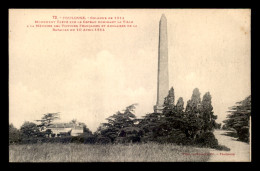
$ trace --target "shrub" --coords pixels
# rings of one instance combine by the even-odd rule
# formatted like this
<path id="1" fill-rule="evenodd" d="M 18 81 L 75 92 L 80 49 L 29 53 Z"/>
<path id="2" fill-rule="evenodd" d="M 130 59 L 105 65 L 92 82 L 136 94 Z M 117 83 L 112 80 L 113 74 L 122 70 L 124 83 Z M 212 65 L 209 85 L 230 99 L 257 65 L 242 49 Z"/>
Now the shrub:
<path id="1" fill-rule="evenodd" d="M 84 137 L 80 136 L 74 136 L 76 137 L 72 137 L 71 140 L 72 143 L 84 143 Z"/>
<path id="2" fill-rule="evenodd" d="M 126 127 L 122 129 L 119 133 L 119 137 L 116 137 L 114 141 L 116 143 L 134 143 L 139 142 L 141 141 L 141 137 L 143 134 L 143 130 L 137 127 Z"/>
<path id="3" fill-rule="evenodd" d="M 153 133 L 151 132 L 146 132 L 148 133 L 144 133 L 146 134 L 142 136 L 140 140 L 141 142 L 145 143 L 154 141 Z"/>
<path id="4" fill-rule="evenodd" d="M 127 143 L 128 142 L 127 138 L 123 137 L 117 137 L 114 141 L 114 143 L 118 144 L 123 143 Z"/>
<path id="5" fill-rule="evenodd" d="M 71 142 L 78 143 L 90 144 L 94 144 L 96 141 L 96 137 L 91 134 L 87 132 L 83 133 L 75 137 L 72 137 Z"/>
<path id="6" fill-rule="evenodd" d="M 96 143 L 96 137 L 92 136 L 87 136 L 89 137 L 85 137 L 84 140 L 84 144 L 92 144 Z"/>
<path id="7" fill-rule="evenodd" d="M 21 140 L 21 135 L 19 130 L 15 128 L 11 123 L 9 126 L 9 144 L 15 143 L 19 143 Z"/>
<path id="8" fill-rule="evenodd" d="M 111 143 L 111 139 L 107 137 L 102 136 L 98 136 L 96 139 L 96 143 L 101 144 L 106 144 Z"/>
<path id="9" fill-rule="evenodd" d="M 47 137 L 28 137 L 30 138 L 25 137 L 21 139 L 20 143 L 22 144 L 26 144 L 43 143 L 79 143 L 92 144 L 96 143 L 96 137 L 95 137 L 92 135 L 87 135 L 81 134 L 83 135 L 75 136 L 76 137 L 69 136 L 55 137 L 51 138 Z M 99 143 L 105 144 L 104 143 L 110 142 L 110 139 L 105 137 L 106 138 L 103 137 L 99 138 Z"/>
<path id="10" fill-rule="evenodd" d="M 38 126 L 34 123 L 26 121 L 27 122 L 24 122 L 20 129 L 22 136 L 26 138 L 35 137 L 39 136 L 40 135 L 41 137 L 41 133 Z"/>
<path id="11" fill-rule="evenodd" d="M 54 143 L 70 143 L 72 141 L 72 137 L 70 136 L 63 136 L 65 137 L 61 137 L 49 138 L 43 138 L 45 139 L 49 142 Z"/>
<path id="12" fill-rule="evenodd" d="M 218 146 L 218 140 L 217 140 L 212 132 L 204 132 L 206 133 L 202 133 L 200 137 L 196 140 L 196 144 L 200 145 L 200 146 L 213 148 L 217 146 Z"/>
<path id="13" fill-rule="evenodd" d="M 175 129 L 172 130 L 172 131 L 167 134 L 169 135 L 160 136 L 155 139 L 157 141 L 155 142 L 164 143 L 170 143 L 179 144 L 183 145 L 191 143 L 190 142 L 190 138 L 187 138 L 185 134 L 179 130 Z"/>
<path id="14" fill-rule="evenodd" d="M 239 142 L 240 141 L 249 142 L 249 127 L 245 127 L 247 126 L 243 127 L 239 130 L 237 132 Z"/>
<path id="15" fill-rule="evenodd" d="M 66 137 L 56 137 L 52 138 L 42 137 L 37 137 L 23 138 L 20 143 L 23 144 L 28 144 L 43 143 L 69 143 L 71 142 L 73 137 L 68 136 Z"/>
<path id="16" fill-rule="evenodd" d="M 20 143 L 23 144 L 34 144 L 38 142 L 38 138 L 30 137 L 32 138 L 22 138 Z"/>

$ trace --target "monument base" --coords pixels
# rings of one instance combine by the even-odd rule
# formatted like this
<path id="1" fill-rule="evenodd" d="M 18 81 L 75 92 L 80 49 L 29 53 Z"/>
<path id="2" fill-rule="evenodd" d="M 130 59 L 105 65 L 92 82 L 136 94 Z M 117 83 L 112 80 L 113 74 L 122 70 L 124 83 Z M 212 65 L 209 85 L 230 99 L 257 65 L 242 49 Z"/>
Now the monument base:
<path id="1" fill-rule="evenodd" d="M 163 111 L 164 106 L 163 108 L 163 106 L 155 105 L 154 108 L 154 113 L 162 113 Z"/>

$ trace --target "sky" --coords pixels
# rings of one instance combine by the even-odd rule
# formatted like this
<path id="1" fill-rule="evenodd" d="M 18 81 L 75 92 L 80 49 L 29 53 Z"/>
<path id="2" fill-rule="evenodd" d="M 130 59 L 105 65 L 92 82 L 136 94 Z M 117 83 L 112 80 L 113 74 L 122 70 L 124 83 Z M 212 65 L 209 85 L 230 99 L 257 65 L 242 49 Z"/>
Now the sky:
<path id="1" fill-rule="evenodd" d="M 183 97 L 185 104 L 190 99 L 194 88 L 199 88 L 202 98 L 205 93 L 209 91 L 212 97 L 213 112 L 218 116 L 217 122 L 222 122 L 226 117 L 228 108 L 251 94 L 251 79 L 250 10 L 243 9 L 134 9 L 59 9 L 25 9 L 9 10 L 9 122 L 18 128 L 26 121 L 34 121 L 41 118 L 45 113 L 60 112 L 60 122 L 65 122 L 75 119 L 85 123 L 93 132 L 102 123 L 106 122 L 106 118 L 134 103 L 138 103 L 135 114 L 139 118 L 152 111 L 156 103 L 157 73 L 159 29 L 160 16 L 164 13 L 167 19 L 168 41 L 169 79 L 169 86 L 174 88 L 176 101 L 179 97 Z M 54 32 L 46 28 L 30 28 L 26 27 L 36 20 L 52 20 L 53 15 L 60 16 L 113 17 L 124 17 L 138 26 L 134 28 L 112 28 L 102 32 Z"/>

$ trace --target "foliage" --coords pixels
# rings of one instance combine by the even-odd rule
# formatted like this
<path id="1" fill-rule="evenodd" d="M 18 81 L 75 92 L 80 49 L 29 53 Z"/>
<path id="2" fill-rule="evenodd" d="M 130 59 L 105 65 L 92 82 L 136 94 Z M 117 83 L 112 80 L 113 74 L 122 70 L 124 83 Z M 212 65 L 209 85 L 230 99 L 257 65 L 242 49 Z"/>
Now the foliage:
<path id="1" fill-rule="evenodd" d="M 198 88 L 195 88 L 193 91 L 193 93 L 190 100 L 188 100 L 187 105 L 185 111 L 187 114 L 192 115 L 198 115 L 199 113 L 199 109 L 201 102 L 200 93 Z"/>
<path id="2" fill-rule="evenodd" d="M 87 134 L 92 135 L 92 131 L 90 131 L 88 127 L 84 124 L 83 128 L 83 132 Z"/>
<path id="3" fill-rule="evenodd" d="M 96 143 L 99 144 L 107 144 L 111 143 L 111 139 L 107 137 L 100 135 L 96 137 Z"/>
<path id="4" fill-rule="evenodd" d="M 137 125 L 137 127 L 141 129 L 142 131 L 141 141 L 144 142 L 155 141 L 157 137 L 156 133 L 160 124 L 161 124 L 160 118 L 160 114 L 158 113 L 152 113 L 145 115 L 143 118 L 138 120 L 139 122 Z"/>
<path id="5" fill-rule="evenodd" d="M 105 119 L 108 121 L 100 125 L 94 134 L 90 131 L 84 123 L 78 122 L 75 118 L 70 122 L 71 124 L 80 125 L 84 128 L 83 134 L 75 137 L 68 136 L 51 138 L 40 137 L 41 132 L 39 131 L 39 127 L 42 130 L 51 125 L 53 120 L 58 118 L 57 113 L 49 113 L 44 115 L 40 121 L 41 123 L 38 127 L 32 123 L 27 123 L 22 127 L 21 131 L 23 135 L 27 135 L 22 142 L 24 143 L 47 142 L 74 143 L 103 144 L 116 143 L 114 144 L 127 143 L 135 143 L 142 142 L 146 143 L 150 142 L 167 143 L 172 143 L 184 145 L 196 145 L 214 148 L 218 147 L 218 143 L 213 133 L 214 128 L 221 127 L 214 121 L 218 118 L 214 114 L 211 102 L 211 96 L 209 92 L 205 93 L 201 101 L 200 94 L 198 87 L 194 89 L 191 98 L 187 103 L 186 108 L 184 108 L 184 102 L 182 97 L 180 97 L 175 105 L 175 96 L 173 87 L 171 87 L 167 96 L 164 101 L 164 108 L 162 113 L 148 113 L 141 119 L 136 118 L 134 112 L 137 104 L 133 104 L 125 108 L 125 110 L 116 112 L 115 114 Z M 47 129 L 41 133 L 50 135 L 52 133 L 50 129 Z M 243 128 L 240 132 L 245 131 Z"/>
<path id="6" fill-rule="evenodd" d="M 71 138 L 71 142 L 76 143 L 92 144 L 96 143 L 96 137 L 91 134 L 90 134 L 87 132 L 84 133 L 75 137 L 73 137 Z"/>
<path id="7" fill-rule="evenodd" d="M 175 106 L 174 101 L 175 97 L 173 87 L 169 91 L 168 95 L 165 99 L 163 113 L 161 114 L 154 113 L 148 114 L 142 119 L 138 125 L 143 130 L 142 141 L 155 141 L 161 143 L 173 143 L 187 145 L 193 145 L 198 144 L 205 146 L 213 146 L 213 142 L 217 143 L 213 134 L 210 134 L 209 139 L 205 138 L 205 135 L 208 135 L 207 132 L 213 133 L 212 132 L 216 125 L 215 121 L 216 117 L 213 113 L 213 108 L 211 104 L 211 97 L 208 91 L 203 97 L 203 100 L 201 101 L 199 89 L 197 88 L 194 89 L 190 100 L 188 100 L 187 105 L 184 112 L 184 104 L 183 99 L 184 98 L 180 97 Z"/>
<path id="8" fill-rule="evenodd" d="M 212 98 L 209 92 L 207 92 L 203 97 L 203 98 L 200 108 L 200 113 L 201 113 L 200 115 L 203 120 L 203 128 L 202 128 L 204 132 L 213 131 L 216 126 L 217 123 L 214 121 L 218 118 L 217 117 L 213 112 L 213 108 L 211 104 L 211 98 Z"/>
<path id="9" fill-rule="evenodd" d="M 77 122 L 77 120 L 76 119 L 72 119 L 69 123 L 76 124 Z"/>
<path id="10" fill-rule="evenodd" d="M 201 102 L 200 93 L 198 88 L 193 89 L 193 93 L 190 100 L 188 100 L 185 111 L 184 122 L 185 123 L 184 130 L 185 133 L 188 138 L 195 139 L 199 136 L 202 131 L 203 124 L 204 122 L 201 116 Z"/>
<path id="11" fill-rule="evenodd" d="M 28 138 L 31 137 L 36 137 L 40 135 L 41 137 L 41 133 L 39 127 L 34 123 L 26 121 L 21 127 L 20 130 L 23 138 L 24 137 Z"/>
<path id="12" fill-rule="evenodd" d="M 183 109 L 184 111 L 184 102 L 182 97 L 180 97 L 177 102 L 176 106 L 176 110 L 178 114 L 179 112 L 182 116 L 184 114 Z"/>
<path id="13" fill-rule="evenodd" d="M 196 140 L 196 144 L 201 146 L 206 147 L 214 148 L 218 146 L 218 140 L 217 140 L 212 132 L 205 132 Z"/>
<path id="14" fill-rule="evenodd" d="M 238 136 L 238 140 L 246 142 L 249 142 L 249 128 L 250 128 L 249 124 L 251 113 L 251 95 L 250 95 L 242 101 L 236 103 L 236 105 L 232 107 L 230 107 L 229 115 L 227 117 L 228 119 L 222 122 L 226 123 L 225 124 L 223 127 L 226 129 L 231 129 L 231 128 L 235 129 Z"/>
<path id="15" fill-rule="evenodd" d="M 44 133 L 49 137 L 51 134 L 52 136 L 52 132 L 53 133 L 51 129 L 46 129 Z"/>
<path id="16" fill-rule="evenodd" d="M 136 104 L 133 104 L 129 106 L 122 112 L 118 111 L 117 113 L 105 119 L 109 122 L 101 124 L 96 133 L 96 136 L 101 136 L 109 138 L 111 142 L 125 142 L 140 141 L 141 137 L 140 139 L 141 134 L 140 130 L 135 124 L 136 120 L 136 116 L 134 114 L 133 115 Z M 124 139 L 123 141 L 119 139 Z"/>
<path id="17" fill-rule="evenodd" d="M 221 129 L 222 127 L 222 123 L 216 123 L 215 128 L 216 129 Z"/>
<path id="18" fill-rule="evenodd" d="M 168 94 L 166 98 L 165 96 L 164 105 L 164 110 L 169 110 L 173 108 L 174 108 L 175 99 L 174 90 L 172 86 L 171 89 L 170 89 Z"/>
<path id="19" fill-rule="evenodd" d="M 12 125 L 14 124 L 9 124 L 9 144 L 15 143 L 19 143 L 21 140 L 21 134 L 19 130 Z"/>
<path id="20" fill-rule="evenodd" d="M 65 136 L 63 137 L 55 137 L 51 138 L 41 137 L 32 137 L 26 138 L 26 137 L 22 139 L 20 143 L 23 144 L 29 144 L 44 143 L 70 143 L 72 142 L 72 138 L 74 137 L 69 136 Z"/>
<path id="21" fill-rule="evenodd" d="M 41 123 L 37 126 L 39 127 L 41 131 L 45 129 L 49 126 L 51 125 L 53 124 L 51 124 L 54 120 L 59 119 L 59 113 L 45 113 L 47 114 L 43 114 L 44 116 L 39 120 L 35 120 L 38 122 L 39 122 Z"/>

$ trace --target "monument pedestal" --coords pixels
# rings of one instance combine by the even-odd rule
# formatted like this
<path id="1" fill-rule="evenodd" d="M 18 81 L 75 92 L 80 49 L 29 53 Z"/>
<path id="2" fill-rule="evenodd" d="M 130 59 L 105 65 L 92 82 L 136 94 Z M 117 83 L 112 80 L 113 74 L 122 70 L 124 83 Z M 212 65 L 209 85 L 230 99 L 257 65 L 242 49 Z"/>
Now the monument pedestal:
<path id="1" fill-rule="evenodd" d="M 154 105 L 154 113 L 162 113 L 163 112 L 163 108 L 165 107 L 158 105 Z"/>

